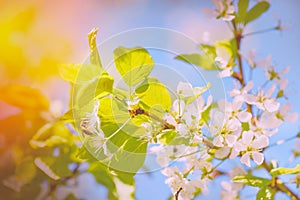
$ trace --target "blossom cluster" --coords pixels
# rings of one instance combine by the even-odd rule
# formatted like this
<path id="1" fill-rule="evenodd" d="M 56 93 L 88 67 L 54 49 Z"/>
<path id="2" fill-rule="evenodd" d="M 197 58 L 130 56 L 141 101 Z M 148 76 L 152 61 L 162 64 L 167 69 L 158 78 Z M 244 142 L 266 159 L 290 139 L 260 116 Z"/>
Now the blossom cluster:
<path id="1" fill-rule="evenodd" d="M 147 134 L 137 136 L 142 140 L 146 140 L 150 145 L 148 153 L 155 154 L 157 163 L 163 168 L 160 172 L 167 177 L 165 183 L 170 186 L 172 194 L 176 195 L 177 199 L 193 199 L 198 193 L 206 193 L 208 189 L 207 183 L 220 173 L 217 168 L 216 162 L 221 163 L 228 159 L 237 159 L 243 167 L 236 167 L 226 173 L 230 178 L 247 174 L 243 169 L 263 164 L 265 160 L 264 151 L 270 144 L 270 137 L 277 133 L 281 124 L 285 122 L 293 122 L 297 121 L 298 113 L 291 113 L 291 104 L 284 103 L 285 91 L 289 80 L 283 77 L 289 72 L 290 66 L 280 71 L 272 64 L 270 55 L 264 59 L 257 59 L 255 51 L 251 50 L 248 55 L 243 55 L 238 47 L 236 54 L 248 64 L 251 75 L 248 81 L 241 70 L 235 71 L 236 64 L 233 58 L 234 53 L 220 48 L 216 48 L 214 62 L 217 66 L 219 71 L 218 78 L 224 78 L 229 77 L 233 78 L 233 87 L 228 93 L 228 98 L 214 101 L 213 96 L 203 94 L 208 93 L 209 85 L 202 87 L 193 87 L 189 82 L 179 82 L 176 91 L 176 99 L 173 99 L 172 106 L 158 116 L 153 116 L 142 109 L 141 100 L 136 96 L 130 100 L 125 100 L 126 108 L 130 113 L 130 117 L 125 124 L 138 115 L 143 115 L 147 116 L 141 125 Z M 112 157 L 112 153 L 108 149 L 106 144 L 122 127 L 107 138 L 100 127 L 101 122 L 98 113 L 99 103 L 96 102 L 94 111 L 88 115 L 88 120 L 83 120 L 86 132 L 93 137 L 89 144 L 98 151 L 102 151 L 108 157 Z M 232 0 L 218 1 L 214 0 L 215 10 L 209 9 L 204 11 L 211 16 L 222 19 L 228 23 L 236 18 L 236 11 Z M 221 181 L 223 189 L 221 193 L 222 199 L 238 199 L 239 191 L 243 188 L 243 184 L 234 183 L 230 181 Z M 266 80 L 264 84 L 257 85 L 252 78 L 252 74 L 255 69 L 263 70 Z M 242 68 L 240 60 L 240 68 Z"/>

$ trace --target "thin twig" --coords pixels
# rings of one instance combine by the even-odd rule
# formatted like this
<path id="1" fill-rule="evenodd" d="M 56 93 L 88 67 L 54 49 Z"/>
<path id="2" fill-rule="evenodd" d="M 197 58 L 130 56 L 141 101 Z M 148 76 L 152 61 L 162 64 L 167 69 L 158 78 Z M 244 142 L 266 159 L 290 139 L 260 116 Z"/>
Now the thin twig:
<path id="1" fill-rule="evenodd" d="M 297 138 L 297 135 L 293 136 L 289 138 L 282 140 L 280 140 L 275 143 L 269 145 L 268 148 L 271 147 L 277 146 L 289 141 L 293 140 Z"/>
<path id="2" fill-rule="evenodd" d="M 300 200 L 300 198 L 290 189 L 277 177 L 275 179 L 275 185 L 274 189 L 285 193 L 294 200 Z M 237 29 L 237 27 L 235 22 L 233 19 L 232 23 L 234 30 L 234 34 L 236 41 L 237 45 L 237 49 L 238 53 L 240 50 L 241 46 L 241 40 L 244 36 L 251 35 L 263 32 L 269 31 L 271 30 L 266 30 L 250 33 L 243 35 L 242 34 L 242 30 Z M 238 65 L 240 73 L 240 77 L 239 81 L 244 88 L 245 84 L 245 83 L 243 71 L 242 61 L 240 53 L 239 52 L 238 54 L 237 57 L 238 61 Z M 264 161 L 262 165 L 270 174 L 271 169 L 269 165 L 267 164 L 265 160 Z M 249 113 L 253 114 L 252 111 L 252 105 L 248 104 L 247 103 L 247 108 Z M 252 123 L 254 123 L 254 120 L 252 120 Z"/>
<path id="3" fill-rule="evenodd" d="M 244 34 L 243 33 L 243 37 L 248 36 L 259 34 L 260 34 L 276 30 L 278 30 L 278 26 L 270 28 L 269 28 L 257 31 L 251 32 Z"/>
<path id="4" fill-rule="evenodd" d="M 175 200 L 178 200 L 179 198 L 179 194 L 183 189 L 181 186 L 179 189 L 175 194 Z"/>

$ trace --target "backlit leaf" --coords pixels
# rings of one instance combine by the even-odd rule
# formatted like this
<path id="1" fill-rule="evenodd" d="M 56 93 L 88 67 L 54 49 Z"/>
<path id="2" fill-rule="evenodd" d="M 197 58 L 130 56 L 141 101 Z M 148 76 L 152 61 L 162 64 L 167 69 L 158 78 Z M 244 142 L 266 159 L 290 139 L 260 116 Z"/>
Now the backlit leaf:
<path id="1" fill-rule="evenodd" d="M 141 47 L 127 48 L 121 46 L 114 50 L 114 61 L 117 69 L 120 74 L 123 78 L 123 79 L 128 86 L 132 86 L 136 85 L 146 79 L 152 70 L 154 65 L 154 60 L 153 62 L 152 58 L 149 53 L 145 49 Z"/>

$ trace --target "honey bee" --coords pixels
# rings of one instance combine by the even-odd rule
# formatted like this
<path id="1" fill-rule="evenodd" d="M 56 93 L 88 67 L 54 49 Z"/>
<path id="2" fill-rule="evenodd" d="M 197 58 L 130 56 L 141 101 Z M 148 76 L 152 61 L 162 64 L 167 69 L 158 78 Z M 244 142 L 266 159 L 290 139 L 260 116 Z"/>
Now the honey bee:
<path id="1" fill-rule="evenodd" d="M 129 109 L 128 111 L 131 117 L 132 118 L 133 118 L 138 115 L 140 114 L 144 114 L 145 112 L 143 109 L 139 108 L 135 109 Z"/>

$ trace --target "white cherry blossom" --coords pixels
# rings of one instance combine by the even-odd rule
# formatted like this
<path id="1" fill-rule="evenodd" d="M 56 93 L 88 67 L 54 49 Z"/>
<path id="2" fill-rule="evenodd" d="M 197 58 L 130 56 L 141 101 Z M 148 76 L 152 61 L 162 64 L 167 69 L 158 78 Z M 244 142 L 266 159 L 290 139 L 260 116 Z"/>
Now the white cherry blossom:
<path id="1" fill-rule="evenodd" d="M 236 189 L 234 184 L 230 183 L 226 181 L 222 181 L 221 184 L 221 185 L 223 189 L 221 192 L 221 199 L 224 200 L 237 200 L 239 199 L 238 194 L 239 196 L 239 190 Z"/>
<path id="2" fill-rule="evenodd" d="M 272 85 L 269 90 L 265 95 L 264 92 L 264 91 L 261 87 L 259 90 L 256 96 L 256 102 L 252 103 L 255 105 L 260 109 L 264 111 L 265 110 L 269 112 L 274 112 L 278 110 L 280 106 L 280 103 L 276 101 L 276 99 L 275 98 L 271 98 L 271 96 L 275 90 L 276 88 L 276 86 L 274 85 Z"/>
<path id="3" fill-rule="evenodd" d="M 193 87 L 190 83 L 186 82 L 179 82 L 177 86 L 177 93 L 179 96 L 180 97 L 187 97 L 198 96 L 206 91 L 210 86 L 209 82 L 207 85 L 208 86 L 200 87 Z"/>
<path id="4" fill-rule="evenodd" d="M 282 76 L 286 74 L 290 71 L 290 67 L 287 67 L 283 69 L 283 70 L 279 72 L 275 71 L 275 68 L 272 66 L 270 66 L 265 72 L 265 76 L 266 76 L 268 80 L 280 80 Z"/>
<path id="5" fill-rule="evenodd" d="M 256 100 L 256 97 L 252 94 L 249 93 L 251 89 L 252 89 L 254 85 L 253 81 L 249 81 L 245 87 L 242 87 L 240 90 L 235 84 L 235 88 L 230 91 L 229 94 L 233 99 L 234 97 L 234 102 L 245 102 L 249 104 L 254 104 Z"/>
<path id="6" fill-rule="evenodd" d="M 92 112 L 86 114 L 87 118 L 86 119 L 85 117 L 81 123 L 81 127 L 82 129 L 86 129 L 88 131 L 92 134 L 94 134 L 99 135 L 104 137 L 103 131 L 101 130 L 100 125 L 101 127 L 100 119 L 98 115 L 99 105 L 100 107 L 100 101 L 96 101 L 94 104 L 94 107 Z"/>
<path id="7" fill-rule="evenodd" d="M 208 17 L 217 18 L 221 18 L 225 21 L 230 21 L 235 18 L 234 13 L 235 9 L 233 5 L 232 4 L 232 0 L 212 0 L 213 4 L 214 4 L 215 8 L 214 10 L 209 8 L 204 9 L 203 11 Z"/>
<path id="8" fill-rule="evenodd" d="M 269 68 L 267 67 L 271 66 L 271 55 L 269 55 L 264 59 L 257 59 L 257 55 L 255 50 L 254 49 L 250 49 L 252 50 L 249 50 L 248 57 L 244 56 L 243 56 L 248 63 L 251 68 L 261 67 L 264 68 Z"/>
<path id="9" fill-rule="evenodd" d="M 269 145 L 269 139 L 267 136 L 263 135 L 259 136 L 255 136 L 253 132 L 251 131 L 244 131 L 242 135 L 242 139 L 236 143 L 234 145 L 232 154 L 237 154 L 241 152 L 244 152 L 240 159 L 241 162 L 249 167 L 251 166 L 250 163 L 250 159 L 252 159 L 255 163 L 259 165 L 262 164 L 263 160 L 264 160 L 264 156 L 261 150 Z M 234 155 L 231 157 L 235 157 Z"/>

